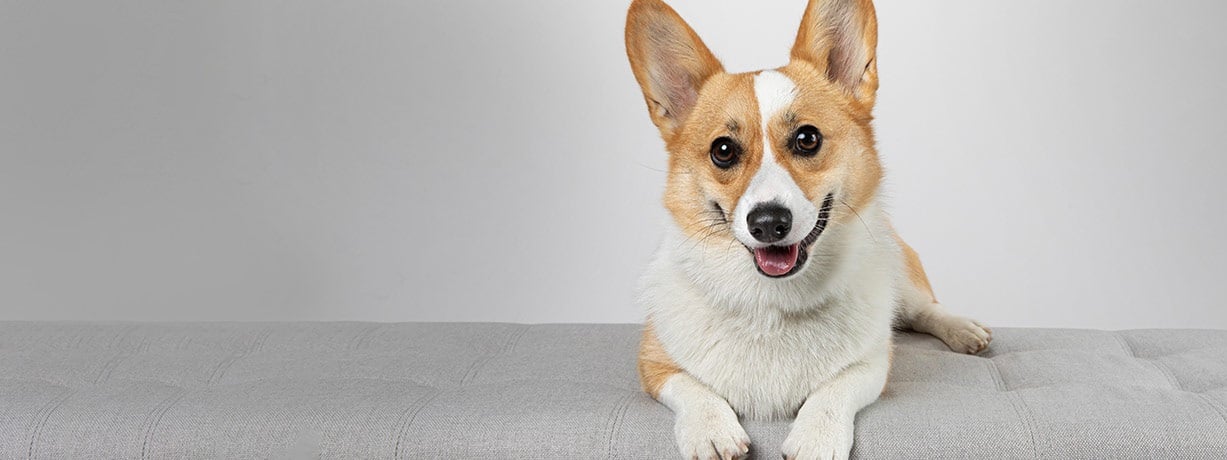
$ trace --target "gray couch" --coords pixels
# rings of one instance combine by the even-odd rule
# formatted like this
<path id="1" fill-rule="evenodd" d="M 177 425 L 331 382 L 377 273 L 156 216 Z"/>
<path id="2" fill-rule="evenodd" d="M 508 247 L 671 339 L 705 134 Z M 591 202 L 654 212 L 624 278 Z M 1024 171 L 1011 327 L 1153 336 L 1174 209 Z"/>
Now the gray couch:
<path id="1" fill-rule="evenodd" d="M 670 412 L 639 391 L 634 365 L 638 333 L 637 325 L 265 323 L 124 324 L 0 322 L 0 458 L 676 458 Z M 882 399 L 857 417 L 855 458 L 1227 458 L 1227 331 L 1191 330 L 1098 331 L 1000 328 L 990 351 L 979 357 L 954 354 L 929 335 L 899 334 L 890 384 Z M 788 422 L 749 422 L 754 457 L 776 459 Z"/>

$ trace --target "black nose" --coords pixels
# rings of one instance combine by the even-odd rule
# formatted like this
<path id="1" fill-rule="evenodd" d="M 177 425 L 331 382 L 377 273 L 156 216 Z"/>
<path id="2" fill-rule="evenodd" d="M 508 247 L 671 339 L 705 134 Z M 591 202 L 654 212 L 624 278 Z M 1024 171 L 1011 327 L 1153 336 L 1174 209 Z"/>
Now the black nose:
<path id="1" fill-rule="evenodd" d="M 789 209 L 777 204 L 770 203 L 757 206 L 747 215 L 747 222 L 750 233 L 756 240 L 765 243 L 773 243 L 784 239 L 790 231 L 792 215 Z"/>

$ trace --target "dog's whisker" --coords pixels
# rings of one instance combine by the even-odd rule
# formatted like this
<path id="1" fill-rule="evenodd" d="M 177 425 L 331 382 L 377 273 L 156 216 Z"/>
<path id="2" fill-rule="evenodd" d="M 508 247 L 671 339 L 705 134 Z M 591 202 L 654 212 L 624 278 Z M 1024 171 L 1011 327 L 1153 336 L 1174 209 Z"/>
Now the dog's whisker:
<path id="1" fill-rule="evenodd" d="M 636 162 L 636 165 L 646 169 L 662 173 L 666 173 L 666 175 L 668 171 L 659 169 L 654 167 L 652 167 L 642 163 Z"/>
<path id="2" fill-rule="evenodd" d="M 877 241 L 872 231 L 857 210 L 841 198 L 839 198 L 840 203 L 849 208 L 862 224 L 866 231 L 874 242 L 876 243 Z"/>
<path id="3" fill-rule="evenodd" d="M 708 219 L 698 220 L 687 225 L 682 230 L 689 230 L 694 229 L 700 225 L 704 227 L 710 227 L 715 225 L 726 224 L 727 222 L 718 219 L 710 218 Z"/>
<path id="4" fill-rule="evenodd" d="M 727 231 L 731 234 L 731 228 L 725 221 L 721 220 L 709 224 L 695 231 L 695 235 L 689 235 L 682 243 L 688 242 L 692 243 L 689 249 L 692 250 L 696 248 L 705 241 L 713 236 L 723 233 Z M 698 234 L 703 235 L 698 238 L 695 238 Z"/>
<path id="5" fill-rule="evenodd" d="M 718 220 L 713 218 L 713 219 L 702 220 L 694 222 L 684 227 L 683 231 L 688 233 L 685 239 L 678 244 L 677 248 L 681 248 L 683 244 L 689 242 L 693 243 L 690 249 L 693 249 L 705 240 L 716 234 L 722 233 L 727 230 L 731 230 L 727 222 L 722 219 Z M 688 231 L 693 230 L 693 235 Z M 699 235 L 698 239 L 694 238 Z"/>
<path id="6" fill-rule="evenodd" d="M 893 275 L 915 261 L 900 257 L 877 257 L 898 239 L 874 193 L 883 180 L 872 129 L 836 129 L 868 123 L 876 91 L 876 17 L 870 0 L 841 1 L 836 8 L 821 0 L 809 0 L 791 55 L 827 65 L 823 69 L 805 66 L 743 74 L 743 82 L 697 99 L 703 80 L 725 71 L 681 19 L 658 0 L 634 0 L 628 12 L 626 39 L 631 66 L 670 156 L 666 166 L 658 160 L 639 166 L 665 173 L 665 202 L 670 218 L 664 240 L 645 275 L 640 299 L 648 309 L 640 347 L 641 387 L 678 414 L 710 410 L 709 400 L 727 417 L 680 417 L 673 434 L 684 458 L 707 455 L 726 458 L 748 445 L 739 417 L 797 418 L 785 444 L 786 457 L 805 456 L 791 446 L 822 445 L 824 457 L 847 457 L 855 438 L 855 415 L 881 393 L 881 382 L 889 374 L 891 343 L 887 332 L 896 316 L 903 316 L 913 329 L 933 331 L 955 351 L 978 352 L 988 345 L 988 329 L 948 314 L 934 301 L 928 283 Z M 844 185 L 865 191 L 865 214 L 837 195 Z M 845 205 L 872 239 L 856 234 L 844 239 L 839 232 L 859 232 L 838 208 Z M 820 106 L 830 84 L 839 87 L 828 100 L 844 109 L 824 111 Z M 816 400 L 805 400 L 817 385 L 832 388 Z M 828 423 L 830 407 L 839 408 L 839 425 Z M 677 373 L 686 383 L 666 383 Z"/>
<path id="7" fill-rule="evenodd" d="M 692 249 L 696 247 L 701 244 L 709 238 L 713 236 L 718 234 L 723 233 L 720 229 L 714 229 L 701 238 L 697 241 L 695 243 L 692 247 Z"/>

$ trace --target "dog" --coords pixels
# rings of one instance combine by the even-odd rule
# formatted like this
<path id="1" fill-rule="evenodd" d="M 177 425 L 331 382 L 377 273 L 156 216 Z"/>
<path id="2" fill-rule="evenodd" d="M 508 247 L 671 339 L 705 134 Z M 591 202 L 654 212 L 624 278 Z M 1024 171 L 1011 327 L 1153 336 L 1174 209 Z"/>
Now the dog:
<path id="1" fill-rule="evenodd" d="M 625 32 L 627 54 L 651 116 L 669 152 L 664 204 L 671 217 L 662 243 L 642 277 L 639 299 L 647 314 L 637 361 L 642 389 L 674 412 L 676 442 L 684 458 L 729 459 L 747 455 L 751 441 L 738 419 L 795 419 L 781 449 L 787 459 L 848 458 L 852 447 L 855 415 L 883 392 L 891 363 L 893 328 L 906 328 L 934 335 L 955 351 L 976 354 L 990 346 L 991 330 L 975 321 L 952 315 L 936 300 L 916 252 L 899 237 L 883 210 L 879 196 L 883 175 L 871 123 L 878 82 L 876 54 L 877 17 L 871 0 L 809 0 L 787 65 L 776 69 L 736 74 L 728 73 L 685 21 L 662 0 L 634 0 L 629 8 Z"/>

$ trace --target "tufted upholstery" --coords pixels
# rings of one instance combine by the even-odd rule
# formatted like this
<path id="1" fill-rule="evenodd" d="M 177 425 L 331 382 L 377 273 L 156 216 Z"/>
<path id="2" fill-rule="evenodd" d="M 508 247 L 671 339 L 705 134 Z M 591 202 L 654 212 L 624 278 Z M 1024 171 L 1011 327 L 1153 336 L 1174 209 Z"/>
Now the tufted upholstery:
<path id="1" fill-rule="evenodd" d="M 675 458 L 670 412 L 639 391 L 634 368 L 637 325 L 594 325 L 269 323 L 125 324 L 0 322 L 0 458 L 472 458 Z M 1224 458 L 1227 454 L 1227 331 L 1187 330 L 1096 331 L 1091 330 L 997 329 L 992 349 L 981 357 L 953 354 L 929 335 L 899 335 L 890 384 L 882 399 L 859 414 L 854 455 L 860 458 Z M 756 458 L 777 458 L 787 422 L 747 422 Z"/>

